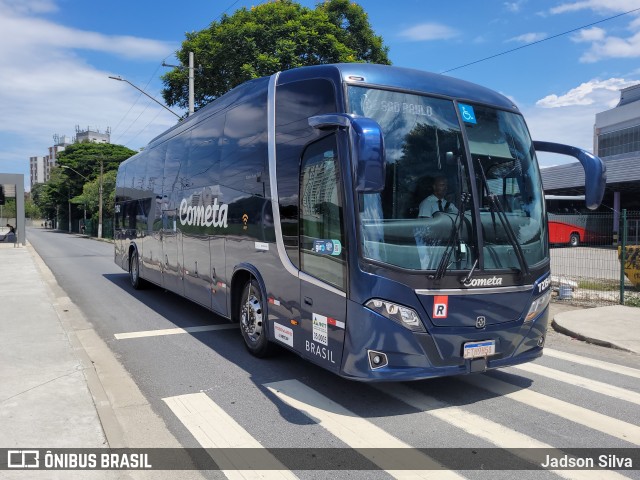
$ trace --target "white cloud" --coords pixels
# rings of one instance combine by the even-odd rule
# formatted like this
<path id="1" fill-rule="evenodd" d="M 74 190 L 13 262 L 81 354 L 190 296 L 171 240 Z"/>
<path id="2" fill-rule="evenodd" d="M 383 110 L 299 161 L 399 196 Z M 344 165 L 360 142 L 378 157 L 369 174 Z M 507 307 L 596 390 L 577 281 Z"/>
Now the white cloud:
<path id="1" fill-rule="evenodd" d="M 528 33 L 524 34 L 508 39 L 507 42 L 514 42 L 523 43 L 527 44 L 539 41 L 544 39 L 547 37 L 547 33 L 538 32 Z"/>
<path id="2" fill-rule="evenodd" d="M 124 144 L 135 149 L 145 144 L 153 137 L 175 123 L 175 117 L 143 96 L 143 101 L 135 103 L 140 94 L 127 84 L 108 79 L 108 75 L 126 74 L 128 61 L 136 59 L 136 67 L 144 62 L 158 64 L 177 47 L 169 42 L 130 36 L 112 35 L 71 28 L 47 20 L 43 15 L 56 10 L 56 3 L 48 0 L 0 0 L 0 103 L 2 110 L 0 117 L 0 155 L 3 170 L 24 173 L 28 184 L 29 157 L 46 155 L 54 134 L 72 135 L 74 126 L 98 128 L 103 131 L 120 123 L 121 127 L 112 132 L 112 141 Z M 114 65 L 123 65 L 123 71 L 113 72 L 98 68 L 90 64 L 92 53 L 110 54 Z M 144 89 L 147 79 L 127 78 Z M 159 86 L 157 80 L 146 89 L 154 96 Z"/>
<path id="3" fill-rule="evenodd" d="M 509 12 L 516 13 L 520 12 L 523 6 L 526 2 L 526 0 L 517 0 L 519 1 L 508 2 L 504 2 L 505 7 Z"/>
<path id="4" fill-rule="evenodd" d="M 584 29 L 570 38 L 575 42 L 591 43 L 590 48 L 580 56 L 580 61 L 584 63 L 590 63 L 609 58 L 635 58 L 640 57 L 640 32 L 633 34 L 627 38 L 607 36 L 605 29 L 595 27 L 588 29 Z M 584 10 L 591 10 L 600 14 L 624 13 L 640 8 L 639 0 L 584 0 L 575 2 L 564 3 L 549 10 L 550 14 L 559 14 Z M 633 32 L 637 32 L 640 27 L 640 17 L 636 11 L 631 18 L 628 28 Z"/>
<path id="5" fill-rule="evenodd" d="M 400 33 L 400 36 L 408 39 L 412 41 L 424 41 L 448 39 L 456 37 L 460 35 L 460 32 L 452 28 L 445 25 L 434 23 L 424 23 L 412 27 Z"/>
<path id="6" fill-rule="evenodd" d="M 53 50 L 58 49 L 69 49 L 74 50 L 83 49 L 109 53 L 126 58 L 163 58 L 175 50 L 176 46 L 171 43 L 129 36 L 109 35 L 75 29 L 56 24 L 43 19 L 12 14 L 0 16 L 0 55 L 9 55 L 22 49 L 30 50 L 41 49 Z"/>
<path id="7" fill-rule="evenodd" d="M 584 83 L 560 95 L 555 94 L 545 97 L 532 106 L 522 108 L 534 140 L 549 141 L 567 144 L 579 147 L 589 151 L 593 150 L 593 129 L 596 114 L 612 108 L 618 103 L 620 95 L 619 90 L 638 83 L 638 81 L 615 78 L 604 80 L 595 79 Z M 550 158 L 542 156 L 541 164 L 545 165 L 560 161 L 565 163 L 571 161 L 557 156 Z"/>
<path id="8" fill-rule="evenodd" d="M 607 109 L 615 106 L 619 97 L 619 90 L 637 83 L 619 78 L 611 78 L 607 80 L 593 80 L 584 83 L 562 95 L 551 94 L 537 101 L 536 105 L 543 108 L 555 108 L 580 105 L 591 105 L 596 104 Z"/>
<path id="9" fill-rule="evenodd" d="M 592 63 L 602 59 L 613 58 L 635 58 L 640 57 L 640 31 L 628 38 L 612 37 L 607 37 L 594 41 L 588 51 L 581 56 L 580 61 L 586 63 Z"/>
<path id="10" fill-rule="evenodd" d="M 0 0 L 0 11 L 4 14 L 13 13 L 22 14 L 45 13 L 56 12 L 58 9 L 57 5 L 51 0 Z"/>
<path id="11" fill-rule="evenodd" d="M 593 28 L 583 29 L 578 32 L 571 37 L 573 41 L 578 43 L 583 42 L 594 42 L 604 40 L 606 36 L 606 32 L 604 29 L 597 27 L 591 27 Z"/>
<path id="12" fill-rule="evenodd" d="M 564 3 L 555 7 L 550 9 L 550 13 L 555 14 L 561 14 L 563 13 L 589 9 L 602 13 L 620 13 L 630 11 L 639 7 L 637 0 L 584 0 L 582 1 Z"/>

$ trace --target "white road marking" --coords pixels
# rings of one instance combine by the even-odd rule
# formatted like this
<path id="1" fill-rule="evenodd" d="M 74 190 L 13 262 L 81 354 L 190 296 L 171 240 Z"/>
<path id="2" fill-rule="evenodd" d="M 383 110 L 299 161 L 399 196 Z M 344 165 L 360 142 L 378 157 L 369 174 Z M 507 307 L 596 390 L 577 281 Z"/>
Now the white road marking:
<path id="1" fill-rule="evenodd" d="M 253 449 L 251 457 L 241 450 L 248 448 L 255 449 L 263 449 L 262 445 L 209 397 L 204 393 L 196 393 L 164 398 L 163 400 L 178 418 L 193 435 L 203 448 L 212 449 L 209 453 L 228 479 L 298 479 L 264 448 L 264 455 L 257 455 Z M 248 462 L 257 468 L 253 470 L 241 470 L 238 466 L 247 466 Z M 276 470 L 260 470 L 267 465 Z M 230 451 L 226 449 L 238 449 Z"/>
<path id="2" fill-rule="evenodd" d="M 374 387 L 386 394 L 417 409 L 437 418 L 476 437 L 481 438 L 498 447 L 510 450 L 516 455 L 530 462 L 540 461 L 537 455 L 527 449 L 554 449 L 555 447 L 497 423 L 438 400 L 433 397 L 400 384 L 381 384 Z M 603 474 L 601 471 L 551 470 L 556 474 L 567 479 L 601 479 Z M 628 478 L 613 472 L 607 472 L 608 478 Z M 562 454 L 561 449 L 558 449 L 558 455 Z"/>
<path id="3" fill-rule="evenodd" d="M 639 405 L 640 405 L 640 393 L 635 392 L 594 380 L 561 371 L 540 365 L 530 363 L 514 366 L 513 368 L 559 381 L 583 388 L 598 393 Z"/>
<path id="4" fill-rule="evenodd" d="M 636 445 L 640 445 L 640 427 L 561 400 L 510 384 L 490 377 L 486 375 L 473 375 L 462 378 L 463 381 L 474 386 L 525 404 L 530 408 L 535 408 L 558 416 Z"/>
<path id="5" fill-rule="evenodd" d="M 209 331 L 232 329 L 237 329 L 239 328 L 237 324 L 221 324 L 219 325 L 212 325 L 180 328 L 162 329 L 146 331 L 142 331 L 123 333 L 114 334 L 114 337 L 119 340 L 126 339 L 141 338 L 148 337 L 161 336 Z"/>
<path id="6" fill-rule="evenodd" d="M 580 364 L 597 368 L 615 373 L 640 379 L 640 370 L 633 368 L 608 362 L 602 361 L 565 352 L 552 349 L 545 347 L 544 350 L 544 356 L 548 356 Z"/>
<path id="7" fill-rule="evenodd" d="M 407 448 L 407 454 L 402 456 L 410 463 L 412 457 L 416 464 L 433 464 L 435 468 L 442 468 L 437 462 L 368 421 L 358 416 L 347 409 L 296 380 L 288 380 L 264 384 L 271 392 L 286 403 L 316 420 L 318 424 L 354 449 L 381 449 L 375 453 L 365 450 L 360 450 L 361 454 L 377 465 L 384 464 L 397 460 L 394 453 L 385 453 L 386 449 Z M 447 470 L 385 470 L 392 476 L 399 479 L 422 478 L 441 478 L 458 479 L 463 478 L 454 472 Z"/>

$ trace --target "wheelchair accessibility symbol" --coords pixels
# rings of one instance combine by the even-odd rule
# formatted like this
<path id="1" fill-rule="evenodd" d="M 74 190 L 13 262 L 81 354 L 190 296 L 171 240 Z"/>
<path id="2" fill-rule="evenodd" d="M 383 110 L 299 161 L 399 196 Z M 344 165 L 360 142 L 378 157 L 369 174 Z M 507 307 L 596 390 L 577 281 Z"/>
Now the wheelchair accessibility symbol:
<path id="1" fill-rule="evenodd" d="M 475 124 L 477 123 L 473 107 L 465 104 L 459 103 L 458 105 L 460 113 L 464 122 L 469 123 Z"/>

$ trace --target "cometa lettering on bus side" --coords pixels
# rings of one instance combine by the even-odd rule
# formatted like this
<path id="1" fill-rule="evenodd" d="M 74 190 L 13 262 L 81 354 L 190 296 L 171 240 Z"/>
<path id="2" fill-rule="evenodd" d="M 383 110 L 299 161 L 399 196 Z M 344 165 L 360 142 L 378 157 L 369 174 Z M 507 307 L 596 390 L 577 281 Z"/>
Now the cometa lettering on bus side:
<path id="1" fill-rule="evenodd" d="M 477 278 L 467 281 L 464 285 L 468 287 L 473 287 L 496 286 L 501 286 L 503 281 L 502 277 L 494 276 L 490 278 Z"/>
<path id="2" fill-rule="evenodd" d="M 227 204 L 219 205 L 217 199 L 214 199 L 213 205 L 201 206 L 188 206 L 187 199 L 182 199 L 179 210 L 179 218 L 182 225 L 210 227 L 210 226 L 227 228 L 228 224 L 227 222 L 228 208 Z"/>

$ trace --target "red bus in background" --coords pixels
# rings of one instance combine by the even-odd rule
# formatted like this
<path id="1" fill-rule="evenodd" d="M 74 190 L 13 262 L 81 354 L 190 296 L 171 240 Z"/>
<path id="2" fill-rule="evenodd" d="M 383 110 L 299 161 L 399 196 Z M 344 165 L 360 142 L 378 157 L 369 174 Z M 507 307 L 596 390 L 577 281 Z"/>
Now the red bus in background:
<path id="1" fill-rule="evenodd" d="M 585 207 L 585 195 L 570 196 L 554 195 L 545 195 L 548 218 L 549 244 L 568 245 L 573 247 L 587 243 L 602 243 L 611 238 L 611 225 L 596 213 L 590 211 Z"/>

